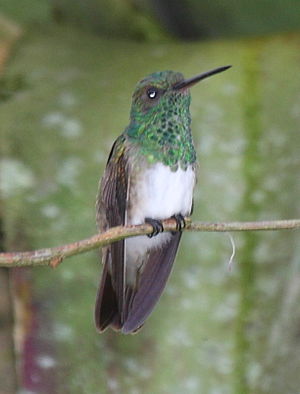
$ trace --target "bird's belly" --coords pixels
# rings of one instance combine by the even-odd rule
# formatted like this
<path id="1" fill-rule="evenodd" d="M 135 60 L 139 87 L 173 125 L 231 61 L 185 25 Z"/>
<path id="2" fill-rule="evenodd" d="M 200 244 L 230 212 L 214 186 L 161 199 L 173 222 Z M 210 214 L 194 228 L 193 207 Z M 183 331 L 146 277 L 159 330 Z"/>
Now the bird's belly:
<path id="1" fill-rule="evenodd" d="M 144 222 L 145 218 L 160 219 L 166 219 L 176 214 L 189 215 L 192 207 L 193 193 L 195 182 L 195 172 L 191 165 L 186 171 L 179 168 L 175 173 L 168 167 L 159 162 L 139 175 L 130 189 L 129 202 L 130 202 L 127 217 L 127 224 L 140 224 Z M 160 247 L 170 240 L 172 234 L 168 233 L 163 233 L 151 238 L 146 236 L 142 236 L 126 239 L 126 256 L 132 261 L 137 261 L 150 249 Z"/>

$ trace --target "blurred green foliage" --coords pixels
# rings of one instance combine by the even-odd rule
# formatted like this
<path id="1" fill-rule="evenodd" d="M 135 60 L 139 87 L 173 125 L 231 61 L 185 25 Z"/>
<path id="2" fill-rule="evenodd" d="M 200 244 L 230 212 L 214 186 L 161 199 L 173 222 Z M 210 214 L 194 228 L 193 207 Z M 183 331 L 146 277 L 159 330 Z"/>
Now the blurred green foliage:
<path id="1" fill-rule="evenodd" d="M 217 0 L 213 1 L 209 0 L 174 0 L 149 0 L 153 7 L 157 16 L 165 27 L 177 37 L 189 38 L 193 39 L 201 37 L 261 35 L 273 32 L 296 30 L 300 28 L 300 2 L 297 0 L 258 0 L 254 1 L 242 0 Z"/>
<path id="2" fill-rule="evenodd" d="M 20 23 L 28 25 L 35 23 L 45 23 L 51 19 L 51 1 L 47 0 L 20 0 L 22 1 L 14 0 L 1 0 L 0 12 L 15 20 Z"/>
<path id="3" fill-rule="evenodd" d="M 0 78 L 0 103 L 10 98 L 14 94 L 21 91 L 26 88 L 27 85 L 23 75 L 19 74 L 7 77 L 4 76 Z"/>
<path id="4" fill-rule="evenodd" d="M 132 89 L 137 80 L 155 70 L 172 69 L 182 71 L 187 77 L 216 65 L 232 63 L 234 68 L 224 76 L 203 84 L 192 92 L 193 133 L 200 163 L 199 181 L 195 195 L 195 220 L 251 220 L 299 217 L 299 78 L 294 78 L 299 68 L 299 36 L 293 35 L 243 41 L 194 43 L 139 43 L 122 40 L 127 38 L 142 41 L 161 41 L 170 35 L 187 39 L 203 37 L 249 35 L 298 29 L 300 2 L 296 0 L 255 1 L 137 0 L 1 0 L 0 11 L 28 29 L 0 82 L 0 99 L 2 172 L 1 189 L 3 225 L 7 250 L 30 249 L 57 245 L 85 237 L 95 231 L 93 206 L 98 182 L 113 140 L 127 124 Z M 299 299 L 300 295 L 299 238 L 297 232 L 262 233 L 235 235 L 237 246 L 236 266 L 231 275 L 225 273 L 230 250 L 226 239 L 210 234 L 185 234 L 173 274 L 159 305 L 139 335 L 126 337 L 108 331 L 100 337 L 94 330 L 92 311 L 100 268 L 98 253 L 78 256 L 53 272 L 43 268 L 32 270 L 26 284 L 29 290 L 27 313 L 32 325 L 26 334 L 31 345 L 18 360 L 26 366 L 30 357 L 30 370 L 20 370 L 20 386 L 24 392 L 63 393 L 84 393 L 107 392 L 180 393 L 269 394 L 296 393 L 299 387 Z M 116 41 L 97 35 L 121 38 Z M 97 34 L 84 34 L 83 29 Z"/>
<path id="5" fill-rule="evenodd" d="M 152 41 L 166 37 L 167 34 L 155 19 L 143 6 L 138 6 L 134 1 L 118 0 L 87 0 L 83 1 L 61 0 L 23 0 L 20 2 L 17 0 L 2 0 L 0 11 L 19 22 L 26 25 L 31 25 L 49 23 L 63 24 L 67 23 L 75 25 L 80 28 L 102 35 L 126 38 L 132 38 L 136 40 Z"/>
<path id="6" fill-rule="evenodd" d="M 203 82 L 192 90 L 192 129 L 199 160 L 199 180 L 195 193 L 194 219 L 207 221 L 252 220 L 299 217 L 299 159 L 300 81 L 296 77 L 300 60 L 299 35 L 241 41 L 225 41 L 198 43 L 143 43 L 106 39 L 74 29 L 53 27 L 30 31 L 19 45 L 6 73 L 6 84 L 14 93 L 0 105 L 2 166 L 3 221 L 7 250 L 34 249 L 62 244 L 86 237 L 95 231 L 94 205 L 97 186 L 113 141 L 128 123 L 131 93 L 137 80 L 156 70 L 172 69 L 182 71 L 187 77 L 216 65 L 232 63 L 235 67 L 222 75 Z M 28 368 L 20 370 L 20 392 L 89 394 L 100 393 L 152 393 L 295 394 L 300 386 L 299 298 L 300 294 L 299 233 L 278 231 L 234 234 L 237 249 L 234 268 L 231 274 L 225 270 L 232 250 L 226 235 L 197 233 L 184 234 L 172 276 L 157 307 L 140 333 L 134 336 L 124 336 L 108 331 L 99 336 L 95 331 L 92 314 L 100 268 L 98 253 L 84 254 L 63 263 L 58 269 L 36 268 L 31 270 L 27 286 L 32 292 L 26 316 L 32 324 L 26 334 L 27 346 L 19 362 Z"/>
<path id="7" fill-rule="evenodd" d="M 27 24 L 40 23 L 71 23 L 76 26 L 103 35 L 149 41 L 164 39 L 170 35 L 181 39 L 195 39 L 209 37 L 260 35 L 271 33 L 297 30 L 300 26 L 300 0 L 258 0 L 254 1 L 242 0 L 217 0 L 213 1 L 207 0 L 102 0 L 88 0 L 82 1 L 64 0 L 1 0 L 1 11 L 20 22 Z"/>

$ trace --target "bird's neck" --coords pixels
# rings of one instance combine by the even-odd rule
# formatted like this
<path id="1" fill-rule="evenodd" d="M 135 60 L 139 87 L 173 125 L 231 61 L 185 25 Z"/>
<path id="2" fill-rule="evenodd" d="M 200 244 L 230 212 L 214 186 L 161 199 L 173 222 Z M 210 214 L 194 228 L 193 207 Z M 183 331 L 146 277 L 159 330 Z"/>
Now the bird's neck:
<path id="1" fill-rule="evenodd" d="M 134 144 L 137 149 L 138 154 L 143 155 L 150 164 L 161 162 L 175 171 L 178 167 L 185 169 L 196 161 L 196 153 L 194 148 L 190 126 L 191 120 L 188 111 L 184 117 L 172 116 L 155 118 L 150 122 L 131 122 L 125 132 L 130 143 Z"/>

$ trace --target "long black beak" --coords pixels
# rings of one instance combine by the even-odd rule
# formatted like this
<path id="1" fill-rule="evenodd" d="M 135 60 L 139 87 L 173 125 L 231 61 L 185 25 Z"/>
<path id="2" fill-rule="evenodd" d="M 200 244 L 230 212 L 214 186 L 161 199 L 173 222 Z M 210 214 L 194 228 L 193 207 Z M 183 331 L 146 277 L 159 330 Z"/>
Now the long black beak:
<path id="1" fill-rule="evenodd" d="M 206 78 L 216 74 L 224 71 L 233 66 L 229 65 L 226 65 L 228 66 L 222 66 L 200 74 L 194 77 L 187 79 L 175 84 L 173 87 L 173 89 L 178 90 L 185 89 L 183 88 L 188 88 L 192 86 L 202 80 Z"/>

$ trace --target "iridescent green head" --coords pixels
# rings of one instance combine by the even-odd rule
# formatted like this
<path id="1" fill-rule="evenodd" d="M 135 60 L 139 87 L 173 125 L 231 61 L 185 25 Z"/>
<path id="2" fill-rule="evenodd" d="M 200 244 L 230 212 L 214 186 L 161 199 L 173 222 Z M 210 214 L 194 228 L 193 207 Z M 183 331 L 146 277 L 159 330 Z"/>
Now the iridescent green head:
<path id="1" fill-rule="evenodd" d="M 180 91 L 173 88 L 180 82 L 184 81 L 183 75 L 180 73 L 171 71 L 155 72 L 139 82 L 136 87 L 132 97 L 131 120 L 137 123 L 150 121 L 155 122 L 160 117 L 168 117 L 174 111 L 179 112 L 183 109 L 188 110 L 190 102 L 190 94 L 188 90 Z"/>
<path id="2" fill-rule="evenodd" d="M 181 73 L 170 71 L 157 72 L 150 75 L 145 78 L 138 83 L 132 97 L 132 104 L 130 116 L 130 124 L 126 130 L 126 133 L 130 139 L 138 144 L 142 154 L 147 157 L 149 162 L 155 162 L 159 161 L 176 169 L 179 164 L 182 168 L 186 168 L 188 164 L 195 162 L 196 156 L 193 144 L 190 128 L 191 119 L 189 109 L 191 98 L 189 88 L 201 80 L 209 76 L 225 70 L 229 67 L 226 66 L 203 73 L 186 81 Z"/>

